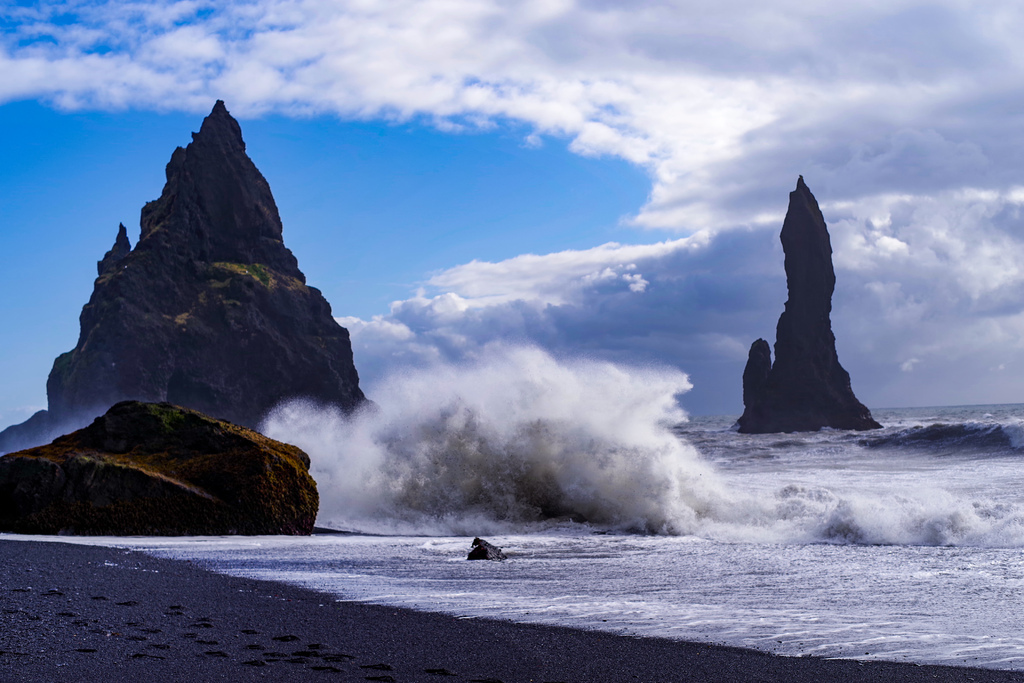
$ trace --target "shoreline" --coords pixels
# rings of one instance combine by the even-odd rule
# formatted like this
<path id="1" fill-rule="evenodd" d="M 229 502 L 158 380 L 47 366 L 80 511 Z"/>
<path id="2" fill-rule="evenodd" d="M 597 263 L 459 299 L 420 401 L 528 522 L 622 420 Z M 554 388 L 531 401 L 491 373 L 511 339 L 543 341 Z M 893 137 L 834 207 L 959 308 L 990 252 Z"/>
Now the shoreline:
<path id="1" fill-rule="evenodd" d="M 619 635 L 560 627 L 468 618 L 355 602 L 336 602 L 336 597 L 285 584 L 216 574 L 189 561 L 155 558 L 140 552 L 102 546 L 0 539 L 0 681 L 102 680 L 106 682 L 139 680 L 315 680 L 403 682 L 452 681 L 499 683 L 568 683 L 710 681 L 1024 681 L 1024 672 L 885 662 L 788 657 L 733 647 Z"/>

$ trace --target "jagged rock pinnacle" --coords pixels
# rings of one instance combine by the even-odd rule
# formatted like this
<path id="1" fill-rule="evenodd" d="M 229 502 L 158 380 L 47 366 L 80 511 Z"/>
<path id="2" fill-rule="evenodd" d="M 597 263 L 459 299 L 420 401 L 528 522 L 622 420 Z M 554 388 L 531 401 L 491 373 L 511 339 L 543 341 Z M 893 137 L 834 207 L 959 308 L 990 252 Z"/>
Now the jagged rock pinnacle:
<path id="1" fill-rule="evenodd" d="M 116 264 L 122 260 L 132 250 L 125 226 L 121 223 L 113 246 L 97 264 L 98 275 L 102 276 L 112 271 Z"/>
<path id="2" fill-rule="evenodd" d="M 268 183 L 246 154 L 239 124 L 230 115 L 222 101 L 218 102 L 188 146 L 176 149 L 166 169 L 167 182 L 160 198 L 147 204 L 142 210 L 140 249 L 150 249 L 150 239 L 156 249 L 187 250 L 194 259 L 211 262 L 259 262 L 287 272 L 294 277 L 302 277 L 292 253 L 283 246 L 281 220 Z"/>
<path id="3" fill-rule="evenodd" d="M 330 306 L 318 290 L 308 286 L 293 254 L 283 244 L 281 220 L 268 183 L 246 154 L 239 125 L 219 100 L 187 147 L 174 150 L 166 169 L 167 181 L 160 197 L 142 208 L 140 239 L 132 250 L 122 224 L 114 246 L 98 264 L 99 277 L 81 315 L 81 334 L 74 350 L 57 357 L 47 383 L 49 410 L 0 434 L 0 452 L 48 442 L 57 424 L 76 429 L 122 400 L 170 402 L 253 428 L 281 400 L 301 397 L 351 410 L 365 400 L 358 383 L 348 332 L 333 319 Z M 21 443 L 5 443 L 3 434 L 16 434 Z M 24 443 L 28 433 L 40 433 L 36 443 Z"/>
<path id="4" fill-rule="evenodd" d="M 830 319 L 832 297 L 835 285 L 831 246 L 826 224 L 816 200 L 800 175 L 795 191 L 791 192 L 789 206 L 780 237 L 785 255 L 788 295 L 784 311 L 778 321 L 774 364 L 766 341 L 759 339 L 752 345 L 743 377 L 745 411 L 739 420 L 740 431 L 746 433 L 813 431 L 825 427 L 848 429 L 870 429 L 881 427 L 852 392 L 849 375 L 838 361 Z"/>

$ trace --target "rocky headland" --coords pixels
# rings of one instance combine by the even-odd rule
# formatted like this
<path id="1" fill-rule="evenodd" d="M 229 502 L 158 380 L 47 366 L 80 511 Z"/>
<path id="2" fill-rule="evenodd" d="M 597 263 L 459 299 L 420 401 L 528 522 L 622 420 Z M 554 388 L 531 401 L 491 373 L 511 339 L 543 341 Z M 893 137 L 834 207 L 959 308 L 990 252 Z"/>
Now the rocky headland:
<path id="1" fill-rule="evenodd" d="M 759 433 L 815 431 L 824 427 L 857 430 L 880 428 L 866 407 L 858 401 L 852 390 L 849 373 L 839 364 L 830 317 L 835 278 L 829 232 L 816 200 L 801 177 L 792 193 L 780 237 L 785 255 L 788 297 L 777 325 L 774 364 L 767 340 L 759 339 L 752 344 L 743 376 L 744 411 L 738 422 L 740 433 Z"/>
<path id="2" fill-rule="evenodd" d="M 309 457 L 296 447 L 270 439 L 250 430 L 172 405 L 122 401 L 85 428 L 58 438 L 49 444 L 0 457 L 0 531 L 41 534 L 138 535 L 310 534 L 317 514 L 319 499 L 315 482 L 309 474 Z"/>
<path id="3" fill-rule="evenodd" d="M 269 185 L 247 154 L 239 125 L 219 100 L 188 147 L 176 149 L 166 167 L 166 183 L 160 197 L 142 208 L 140 241 L 132 248 L 124 225 L 119 226 L 114 245 L 99 262 L 94 290 L 80 317 L 80 337 L 74 349 L 57 357 L 47 382 L 48 409 L 0 433 L 0 453 L 37 445 L 82 426 L 120 401 L 170 402 L 255 429 L 269 410 L 286 398 L 303 398 L 352 410 L 365 400 L 359 386 L 348 332 L 333 319 L 330 306 L 318 289 L 308 286 L 292 252 L 283 244 L 282 225 Z"/>

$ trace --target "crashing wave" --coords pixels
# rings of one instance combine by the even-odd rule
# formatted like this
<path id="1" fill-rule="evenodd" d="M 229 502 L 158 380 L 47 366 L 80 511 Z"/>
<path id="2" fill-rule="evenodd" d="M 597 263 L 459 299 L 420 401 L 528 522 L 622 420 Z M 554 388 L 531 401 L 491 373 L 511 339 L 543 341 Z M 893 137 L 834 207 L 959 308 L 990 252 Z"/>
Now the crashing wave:
<path id="1" fill-rule="evenodd" d="M 1024 547 L 1024 507 L 979 491 L 961 491 L 927 475 L 935 449 L 1005 451 L 1018 446 L 1012 425 L 968 423 L 909 428 L 855 442 L 842 433 L 786 437 L 798 445 L 813 445 L 813 461 L 797 456 L 795 466 L 746 462 L 742 466 L 716 469 L 686 440 L 701 436 L 673 431 L 685 417 L 675 399 L 690 383 L 678 370 L 625 367 L 593 361 L 559 361 L 537 348 L 489 347 L 476 362 L 458 365 L 440 364 L 390 377 L 370 391 L 377 405 L 353 415 L 297 401 L 280 406 L 262 427 L 268 436 L 298 445 L 309 453 L 321 498 L 319 525 L 375 533 L 463 535 L 534 532 L 585 524 L 596 530 L 697 536 L 721 542 L 952 545 Z M 846 464 L 862 448 L 928 449 L 901 479 L 891 465 L 902 461 L 881 453 L 881 470 L 859 470 Z M 719 449 L 740 448 L 742 437 L 726 431 L 718 435 Z M 793 452 L 773 442 L 771 451 Z"/>
<path id="2" fill-rule="evenodd" d="M 902 429 L 893 433 L 869 437 L 859 440 L 860 445 L 870 448 L 923 448 L 935 451 L 950 451 L 975 453 L 989 451 L 1002 452 L 1007 449 L 1024 450 L 1024 435 L 1020 424 L 1008 424 L 977 422 L 965 423 L 938 423 L 927 425 L 919 425 Z"/>
<path id="3" fill-rule="evenodd" d="M 560 362 L 537 348 L 491 347 L 476 363 L 434 366 L 388 378 L 371 393 L 378 407 L 349 418 L 331 409 L 295 402 L 280 407 L 262 426 L 265 434 L 297 445 L 310 453 L 321 496 L 321 522 L 384 530 L 435 533 L 490 533 L 514 530 L 524 524 L 582 522 L 643 533 L 693 533 L 696 520 L 717 494 L 712 471 L 693 448 L 674 436 L 671 427 L 686 418 L 674 398 L 691 387 L 686 376 L 677 370 L 625 367 L 594 361 Z"/>

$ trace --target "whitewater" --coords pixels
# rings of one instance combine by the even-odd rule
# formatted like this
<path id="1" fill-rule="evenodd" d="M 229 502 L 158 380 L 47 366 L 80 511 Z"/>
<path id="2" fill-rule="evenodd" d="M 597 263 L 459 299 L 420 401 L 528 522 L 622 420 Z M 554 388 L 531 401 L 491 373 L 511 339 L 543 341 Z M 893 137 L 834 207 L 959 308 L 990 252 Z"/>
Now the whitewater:
<path id="1" fill-rule="evenodd" d="M 785 655 L 880 659 L 1024 670 L 1024 620 L 1020 608 L 1024 574 L 1024 404 L 872 411 L 885 428 L 869 432 L 822 431 L 805 434 L 741 435 L 734 430 L 735 417 L 686 417 L 677 400 L 690 386 L 683 372 L 659 367 L 626 367 L 587 359 L 561 360 L 533 348 L 491 347 L 474 362 L 398 372 L 372 389 L 374 405 L 352 417 L 308 403 L 286 403 L 262 427 L 267 435 L 299 445 L 310 454 L 322 501 L 318 525 L 342 532 L 305 538 L 253 537 L 72 540 L 139 549 L 160 556 L 193 560 L 218 572 L 301 584 L 350 600 L 484 617 L 750 647 Z M 510 559 L 500 563 L 465 561 L 472 536 L 482 536 L 504 548 Z"/>

